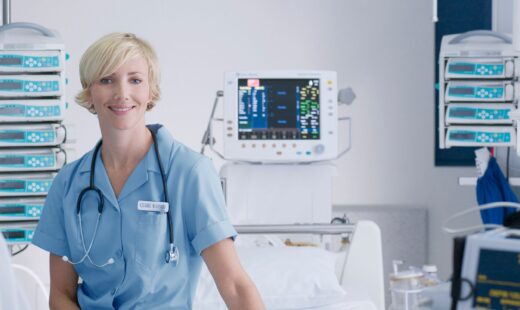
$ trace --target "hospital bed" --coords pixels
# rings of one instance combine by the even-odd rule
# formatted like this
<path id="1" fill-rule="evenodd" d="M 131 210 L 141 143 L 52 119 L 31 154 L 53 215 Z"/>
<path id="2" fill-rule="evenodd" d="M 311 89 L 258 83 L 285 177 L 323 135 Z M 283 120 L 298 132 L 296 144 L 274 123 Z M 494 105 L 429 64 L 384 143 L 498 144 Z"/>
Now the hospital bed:
<path id="1" fill-rule="evenodd" d="M 240 234 L 235 243 L 243 266 L 255 283 L 268 309 L 313 309 L 332 310 L 339 309 L 384 310 L 384 289 L 381 236 L 379 228 L 374 222 L 361 221 L 356 224 L 239 225 L 235 227 Z M 349 241 L 345 251 L 338 252 L 328 251 L 322 248 L 309 246 L 287 246 L 278 242 L 278 235 L 305 235 L 311 234 L 319 236 L 321 240 L 328 238 L 339 238 L 330 235 L 349 236 Z M 194 302 L 194 309 L 227 309 L 224 304 L 208 271 L 204 265 L 200 278 Z"/>
<path id="2" fill-rule="evenodd" d="M 379 228 L 375 223 L 368 221 L 360 221 L 356 224 L 256 225 L 235 225 L 239 235 L 235 243 L 242 264 L 257 286 L 268 309 L 375 310 L 384 310 L 384 289 L 381 235 Z M 204 263 L 192 309 L 227 309 L 224 304 Z M 323 248 L 306 246 L 294 247 L 277 242 L 280 236 L 306 236 L 310 234 L 315 235 L 325 243 L 337 241 L 348 236 L 348 245 L 342 252 L 328 251 Z M 38 309 L 47 309 L 47 299 L 30 293 L 37 292 L 35 284 L 33 289 L 26 290 L 28 301 Z M 30 248 L 30 256 L 40 254 L 37 248 Z"/>

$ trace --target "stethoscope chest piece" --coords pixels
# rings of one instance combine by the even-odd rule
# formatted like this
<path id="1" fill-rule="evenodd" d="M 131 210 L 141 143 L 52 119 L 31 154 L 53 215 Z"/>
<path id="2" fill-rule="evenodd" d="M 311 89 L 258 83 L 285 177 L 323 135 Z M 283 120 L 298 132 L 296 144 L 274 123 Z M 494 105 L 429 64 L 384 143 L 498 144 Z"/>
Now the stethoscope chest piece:
<path id="1" fill-rule="evenodd" d="M 170 245 L 170 249 L 165 253 L 165 257 L 166 263 L 171 263 L 175 266 L 177 265 L 179 258 L 179 252 L 177 248 L 171 244 Z"/>

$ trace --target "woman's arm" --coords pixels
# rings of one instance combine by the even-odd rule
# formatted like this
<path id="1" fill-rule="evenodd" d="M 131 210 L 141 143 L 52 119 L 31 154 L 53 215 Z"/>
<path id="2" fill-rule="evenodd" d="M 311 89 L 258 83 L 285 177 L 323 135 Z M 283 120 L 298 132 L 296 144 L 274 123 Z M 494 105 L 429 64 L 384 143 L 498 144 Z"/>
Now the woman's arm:
<path id="1" fill-rule="evenodd" d="M 78 277 L 72 265 L 62 260 L 62 258 L 54 254 L 50 254 L 50 279 L 51 283 L 50 290 L 50 298 L 49 303 L 50 309 L 80 309 L 77 300 L 77 293 Z"/>
<path id="2" fill-rule="evenodd" d="M 202 251 L 202 256 L 208 268 L 214 279 L 218 289 L 228 308 L 231 309 L 263 309 L 265 308 L 256 287 L 247 274 L 241 265 L 232 240 L 230 239 L 225 239 L 213 245 Z"/>

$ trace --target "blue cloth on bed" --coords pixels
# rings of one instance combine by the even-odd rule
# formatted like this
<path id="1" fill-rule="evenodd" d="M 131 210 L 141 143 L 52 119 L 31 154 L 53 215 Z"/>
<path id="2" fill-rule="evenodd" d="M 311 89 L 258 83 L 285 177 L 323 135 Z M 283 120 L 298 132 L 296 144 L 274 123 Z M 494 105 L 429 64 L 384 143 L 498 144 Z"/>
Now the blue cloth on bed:
<path id="1" fill-rule="evenodd" d="M 477 200 L 479 205 L 495 202 L 505 201 L 510 202 L 518 202 L 518 200 L 501 170 L 494 157 L 491 157 L 488 163 L 488 167 L 483 176 L 478 179 L 476 188 Z M 482 220 L 484 224 L 497 224 L 502 225 L 507 215 L 515 212 L 516 208 L 505 207 L 501 208 L 495 208 L 480 211 Z"/>

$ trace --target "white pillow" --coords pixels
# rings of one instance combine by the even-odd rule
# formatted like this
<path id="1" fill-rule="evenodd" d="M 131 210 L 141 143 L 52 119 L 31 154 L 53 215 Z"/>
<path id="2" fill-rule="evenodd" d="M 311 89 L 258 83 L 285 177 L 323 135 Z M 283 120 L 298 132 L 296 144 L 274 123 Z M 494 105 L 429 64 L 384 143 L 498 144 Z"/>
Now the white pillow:
<path id="1" fill-rule="evenodd" d="M 345 299 L 345 292 L 339 284 L 335 274 L 336 254 L 318 248 L 306 247 L 236 247 L 241 263 L 257 287 L 267 308 L 272 309 L 299 309 L 311 307 L 318 307 L 332 304 Z M 217 290 L 213 280 L 204 263 L 193 305 L 194 309 L 227 309 Z"/>

